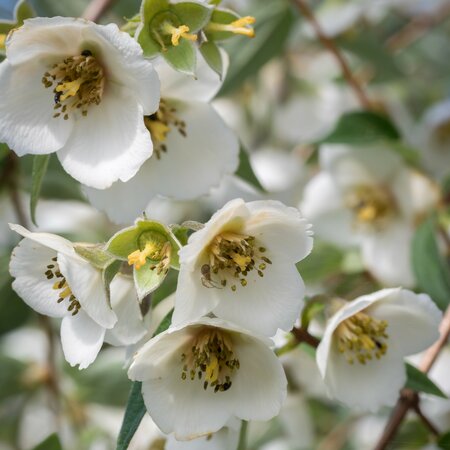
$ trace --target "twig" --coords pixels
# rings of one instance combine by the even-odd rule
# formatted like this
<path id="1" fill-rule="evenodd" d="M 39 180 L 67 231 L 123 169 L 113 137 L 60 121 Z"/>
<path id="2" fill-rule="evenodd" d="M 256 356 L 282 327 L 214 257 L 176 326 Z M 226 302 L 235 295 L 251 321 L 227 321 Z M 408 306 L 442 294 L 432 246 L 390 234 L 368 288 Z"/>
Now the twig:
<path id="1" fill-rule="evenodd" d="M 315 348 L 317 348 L 320 343 L 320 340 L 308 333 L 308 331 L 302 328 L 296 328 L 296 327 L 291 330 L 292 334 L 299 343 L 304 342 Z"/>
<path id="2" fill-rule="evenodd" d="M 418 403 L 419 398 L 416 392 L 409 389 L 402 389 L 399 399 L 391 415 L 391 417 L 377 445 L 374 450 L 385 450 L 390 441 L 394 438 L 405 416 L 410 408 L 414 408 Z M 439 327 L 440 333 L 440 337 L 436 343 L 427 350 L 419 366 L 420 370 L 426 373 L 430 370 L 440 352 L 446 343 L 450 333 L 450 305 L 446 311 Z M 420 410 L 419 416 L 423 421 L 425 418 L 428 428 L 431 423 Z"/>
<path id="3" fill-rule="evenodd" d="M 436 436 L 440 435 L 439 434 L 439 431 L 435 426 L 425 415 L 421 410 L 419 402 L 418 402 L 413 406 L 414 410 L 418 416 L 430 431 L 430 432 Z"/>
<path id="4" fill-rule="evenodd" d="M 98 21 L 105 12 L 112 4 L 115 0 L 92 0 L 86 8 L 82 15 L 84 19 L 94 22 Z"/>
<path id="5" fill-rule="evenodd" d="M 301 13 L 310 23 L 314 29 L 317 36 L 325 48 L 327 48 L 334 56 L 340 66 L 343 75 L 354 91 L 359 101 L 364 108 L 369 110 L 374 109 L 372 104 L 358 80 L 354 76 L 347 62 L 341 52 L 332 39 L 330 39 L 322 29 L 319 23 L 316 19 L 312 11 L 304 0 L 292 0 L 293 3 Z"/>
<path id="6" fill-rule="evenodd" d="M 386 47 L 392 52 L 396 52 L 406 47 L 422 37 L 429 29 L 437 25 L 446 19 L 450 13 L 450 4 L 445 4 L 434 14 L 430 15 L 423 15 L 414 18 L 398 31 L 389 38 L 386 43 Z"/>

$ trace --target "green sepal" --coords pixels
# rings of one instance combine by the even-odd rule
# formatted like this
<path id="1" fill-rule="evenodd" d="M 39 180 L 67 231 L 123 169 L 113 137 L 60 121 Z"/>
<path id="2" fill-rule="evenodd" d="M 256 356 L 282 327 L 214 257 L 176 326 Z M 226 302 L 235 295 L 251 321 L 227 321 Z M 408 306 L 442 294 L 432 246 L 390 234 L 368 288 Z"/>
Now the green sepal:
<path id="1" fill-rule="evenodd" d="M 189 227 L 185 227 L 182 225 L 171 225 L 170 227 L 172 232 L 183 247 L 184 246 L 186 245 L 188 240 L 190 228 Z"/>
<path id="2" fill-rule="evenodd" d="M 155 15 L 169 9 L 169 0 L 144 0 L 141 5 L 140 13 L 141 23 L 136 32 L 136 38 L 143 50 L 145 56 L 150 58 L 156 56 L 161 50 L 161 46 L 155 40 L 151 33 L 151 23 Z"/>
<path id="3" fill-rule="evenodd" d="M 133 273 L 133 277 L 138 298 L 139 302 L 146 296 L 157 289 L 162 283 L 167 275 L 168 271 L 162 270 L 159 274 L 156 269 L 151 270 L 150 266 L 158 264 L 158 261 L 154 261 L 147 259 L 146 263 L 139 269 L 134 268 Z"/>
<path id="4" fill-rule="evenodd" d="M 106 267 L 102 271 L 102 280 L 103 284 L 106 294 L 108 303 L 111 308 L 110 287 L 111 283 L 114 278 L 119 271 L 123 263 L 119 260 L 114 260 Z"/>
<path id="5" fill-rule="evenodd" d="M 229 24 L 241 18 L 239 15 L 232 11 L 227 9 L 222 9 L 216 8 L 211 15 L 211 22 L 221 24 Z M 207 26 L 204 31 L 208 39 L 214 41 L 222 41 L 230 38 L 236 36 L 234 33 L 227 31 L 220 31 L 208 30 Z"/>
<path id="6" fill-rule="evenodd" d="M 199 49 L 203 57 L 210 68 L 216 72 L 219 76 L 220 80 L 222 80 L 224 67 L 223 66 L 222 56 L 219 47 L 212 41 L 207 41 L 202 43 Z"/>
<path id="7" fill-rule="evenodd" d="M 104 244 L 75 244 L 74 249 L 80 256 L 86 260 L 93 266 L 99 269 L 105 269 L 114 262 L 116 258 L 107 251 Z"/>
<path id="8" fill-rule="evenodd" d="M 179 45 L 175 47 L 176 46 L 170 46 L 167 50 L 162 52 L 161 54 L 169 65 L 170 65 L 176 70 L 180 72 L 184 73 L 188 75 L 195 76 L 196 62 L 196 51 L 193 43 L 186 40 L 180 40 Z"/>
<path id="9" fill-rule="evenodd" d="M 144 0 L 141 5 L 141 9 L 140 11 L 141 17 L 143 24 L 148 26 L 156 14 L 168 10 L 170 5 L 169 0 Z"/>
<path id="10" fill-rule="evenodd" d="M 184 2 L 170 5 L 170 10 L 175 13 L 179 20 L 182 25 L 187 25 L 189 28 L 189 33 L 196 33 L 206 26 L 210 19 L 213 9 L 209 6 L 200 4 L 192 2 Z"/>
<path id="11" fill-rule="evenodd" d="M 326 300 L 325 296 L 317 295 L 307 300 L 305 305 L 302 311 L 301 318 L 301 328 L 307 330 L 310 323 L 313 318 L 318 314 L 324 310 Z"/>

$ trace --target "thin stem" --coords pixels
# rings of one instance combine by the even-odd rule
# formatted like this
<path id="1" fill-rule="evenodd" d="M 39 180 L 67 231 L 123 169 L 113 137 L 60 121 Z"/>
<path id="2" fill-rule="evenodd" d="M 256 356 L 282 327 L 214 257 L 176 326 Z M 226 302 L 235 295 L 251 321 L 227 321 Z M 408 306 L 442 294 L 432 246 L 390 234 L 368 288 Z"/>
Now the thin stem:
<path id="1" fill-rule="evenodd" d="M 371 102 L 367 96 L 363 88 L 359 82 L 354 76 L 347 62 L 341 52 L 332 39 L 329 38 L 323 30 L 312 11 L 304 0 L 292 0 L 293 3 L 301 13 L 310 23 L 314 29 L 317 36 L 325 48 L 326 48 L 333 54 L 341 69 L 343 75 L 352 89 L 353 89 L 359 101 L 364 108 L 370 110 L 374 108 Z"/>
<path id="2" fill-rule="evenodd" d="M 238 445 L 237 450 L 246 450 L 247 448 L 247 436 L 248 422 L 246 421 L 242 421 L 240 432 Z"/>
<path id="3" fill-rule="evenodd" d="M 430 431 L 430 432 L 436 436 L 439 436 L 439 431 L 435 426 L 425 415 L 422 411 L 420 407 L 419 402 L 413 406 L 415 412 L 421 420 Z"/>
<path id="4" fill-rule="evenodd" d="M 94 22 L 98 21 L 101 17 L 112 4 L 115 0 L 92 0 L 86 8 L 82 15 L 84 19 Z"/>
<path id="5" fill-rule="evenodd" d="M 401 424 L 409 409 L 418 405 L 418 394 L 408 389 L 403 389 L 400 396 L 382 435 L 377 445 L 374 450 L 385 450 L 390 442 L 396 434 Z M 450 333 L 450 305 L 446 311 L 439 327 L 440 333 L 440 337 L 436 343 L 427 350 L 419 366 L 420 370 L 426 373 L 430 370 L 440 352 L 446 343 Z M 426 421 L 428 427 L 431 423 L 423 414 L 420 410 L 419 418 Z"/>
<path id="6" fill-rule="evenodd" d="M 315 348 L 317 348 L 320 343 L 320 340 L 313 336 L 306 330 L 302 328 L 298 328 L 294 327 L 291 331 L 292 334 L 299 343 L 303 342 Z"/>

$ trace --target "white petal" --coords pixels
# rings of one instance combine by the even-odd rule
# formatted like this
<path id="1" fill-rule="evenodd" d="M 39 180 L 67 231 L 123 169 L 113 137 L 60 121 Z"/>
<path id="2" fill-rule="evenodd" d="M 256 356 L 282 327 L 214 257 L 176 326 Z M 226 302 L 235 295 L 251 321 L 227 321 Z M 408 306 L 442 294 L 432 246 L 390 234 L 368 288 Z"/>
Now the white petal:
<path id="1" fill-rule="evenodd" d="M 101 271 L 93 267 L 86 261 L 58 253 L 58 262 L 61 272 L 66 278 L 67 282 L 75 296 L 81 305 L 81 309 L 85 311 L 90 317 L 93 320 L 104 328 L 112 328 L 117 321 L 117 317 L 113 310 L 109 307 L 102 278 Z"/>
<path id="2" fill-rule="evenodd" d="M 386 224 L 385 228 L 378 231 L 362 235 L 360 239 L 363 262 L 370 272 L 382 283 L 387 286 L 399 286 L 410 287 L 415 285 L 415 280 L 411 264 L 411 246 L 413 231 L 410 224 L 402 221 L 393 221 Z"/>
<path id="3" fill-rule="evenodd" d="M 9 224 L 10 228 L 14 231 L 24 237 L 34 241 L 57 252 L 70 256 L 77 257 L 77 256 L 73 248 L 73 244 L 69 241 L 57 235 L 48 233 L 37 233 L 28 231 L 28 230 L 20 225 L 14 224 Z"/>
<path id="4" fill-rule="evenodd" d="M 313 243 L 311 226 L 296 208 L 286 206 L 280 202 L 267 200 L 265 201 L 256 201 L 247 203 L 247 207 L 251 213 L 251 217 L 247 220 L 243 231 L 253 236 L 258 240 L 264 242 L 273 253 L 278 252 L 282 254 L 285 259 L 292 258 L 293 262 L 297 262 L 303 259 L 311 252 Z"/>
<path id="5" fill-rule="evenodd" d="M 62 120 L 53 117 L 54 113 L 54 95 L 50 89 L 46 89 L 42 83 L 41 79 L 47 68 L 39 61 L 29 63 L 18 66 L 10 66 L 10 61 L 6 60 L 0 64 L 0 82 L 2 86 L 2 95 L 0 99 L 0 142 L 4 142 L 20 156 L 30 153 L 35 154 L 51 153 L 63 147 L 69 136 L 73 126 L 72 120 Z"/>
<path id="6" fill-rule="evenodd" d="M 79 365 L 79 369 L 83 369 L 89 366 L 96 358 L 102 346 L 105 332 L 105 329 L 94 321 L 81 309 L 75 316 L 65 316 L 61 325 L 61 338 L 62 346 L 65 358 L 72 366 Z"/>
<path id="7" fill-rule="evenodd" d="M 435 304 L 427 294 L 417 294 L 405 289 L 392 293 L 369 308 L 370 314 L 377 318 L 388 321 L 387 335 L 389 335 L 388 344 L 388 352 L 392 352 L 403 356 L 414 354 L 426 349 L 436 341 L 439 337 L 439 324 L 442 318 L 442 314 Z"/>
<path id="8" fill-rule="evenodd" d="M 91 202 L 96 206 L 106 211 L 113 220 L 120 222 L 131 221 L 143 211 L 155 196 L 160 195 L 181 200 L 192 199 L 207 193 L 214 186 L 218 184 L 224 175 L 232 173 L 236 170 L 238 163 L 239 144 L 236 136 L 224 123 L 211 106 L 207 104 L 190 102 L 185 104 L 177 103 L 177 114 L 186 124 L 187 137 L 183 137 L 173 126 L 166 139 L 167 153 L 163 153 L 159 160 L 154 156 L 146 161 L 134 178 L 125 183 L 119 182 L 112 185 L 110 189 L 103 191 L 87 189 L 85 191 Z"/>
<path id="9" fill-rule="evenodd" d="M 155 61 L 155 67 L 161 81 L 161 91 L 163 97 L 173 99 L 180 100 L 188 102 L 193 101 L 208 102 L 214 97 L 221 87 L 227 71 L 228 65 L 228 56 L 225 51 L 221 50 L 222 60 L 224 68 L 224 72 L 221 80 L 218 74 L 211 69 L 200 54 L 197 55 L 197 61 L 196 78 L 192 77 L 175 70 L 171 67 L 161 58 Z"/>
<path id="10" fill-rule="evenodd" d="M 133 281 L 131 278 L 118 274 L 113 280 L 110 286 L 111 300 L 111 305 L 117 316 L 118 320 L 114 327 L 106 332 L 105 341 L 111 344 L 117 346 L 134 344 L 140 340 L 147 332 L 143 320 Z"/>
<path id="11" fill-rule="evenodd" d="M 173 435 L 171 435 L 167 438 L 165 450 L 228 450 L 237 448 L 239 437 L 239 431 L 228 427 L 224 427 L 212 435 L 205 436 L 191 441 L 177 441 Z"/>
<path id="12" fill-rule="evenodd" d="M 52 258 L 56 257 L 57 253 L 53 250 L 42 245 L 28 238 L 22 240 L 12 253 L 10 268 L 11 275 L 16 278 L 12 284 L 13 288 L 22 299 L 32 308 L 41 314 L 53 317 L 62 317 L 68 314 L 67 308 L 64 304 L 58 304 L 59 291 L 52 288 L 56 279 L 48 280 L 45 273 L 48 270 L 46 266 L 53 263 Z"/>
<path id="13" fill-rule="evenodd" d="M 358 242 L 352 225 L 353 220 L 352 213 L 344 206 L 343 195 L 333 177 L 327 171 L 322 171 L 311 179 L 311 180 L 305 187 L 303 200 L 299 208 L 314 225 L 314 231 L 317 236 L 325 240 L 340 246 L 353 246 Z"/>
<path id="14" fill-rule="evenodd" d="M 111 87 L 109 91 L 104 94 L 100 105 L 92 105 L 89 109 L 87 117 L 80 117 L 77 121 L 72 134 L 64 147 L 56 153 L 62 165 L 67 172 L 83 184 L 100 189 L 105 189 L 118 180 L 126 181 L 133 177 L 144 162 L 152 153 L 152 142 L 143 121 L 143 110 L 126 88 Z"/>

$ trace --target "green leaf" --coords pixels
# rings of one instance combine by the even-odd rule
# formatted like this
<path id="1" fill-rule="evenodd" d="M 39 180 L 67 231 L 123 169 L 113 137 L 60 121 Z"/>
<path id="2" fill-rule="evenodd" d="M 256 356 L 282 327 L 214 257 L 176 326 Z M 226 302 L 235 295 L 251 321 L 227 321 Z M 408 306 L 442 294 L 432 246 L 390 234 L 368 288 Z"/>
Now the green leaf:
<path id="1" fill-rule="evenodd" d="M 307 330 L 310 323 L 313 318 L 322 311 L 324 310 L 325 306 L 325 300 L 323 296 L 315 296 L 307 301 L 302 311 L 301 316 L 301 328 Z"/>
<path id="2" fill-rule="evenodd" d="M 127 450 L 128 446 L 134 435 L 140 423 L 146 412 L 146 408 L 142 397 L 141 388 L 142 383 L 134 381 L 132 385 L 126 408 L 125 414 L 119 434 L 116 450 Z M 164 331 L 170 326 L 173 308 L 164 318 L 161 322 L 153 337 L 154 337 Z"/>
<path id="3" fill-rule="evenodd" d="M 51 435 L 33 449 L 34 450 L 63 450 L 63 448 L 57 434 L 56 433 Z"/>
<path id="4" fill-rule="evenodd" d="M 212 41 L 206 41 L 200 46 L 199 50 L 209 67 L 213 70 L 219 75 L 220 79 L 222 79 L 223 73 L 223 65 L 222 56 L 219 47 Z"/>
<path id="5" fill-rule="evenodd" d="M 404 386 L 417 392 L 421 392 L 437 396 L 443 398 L 447 399 L 447 397 L 437 385 L 432 382 L 426 374 L 413 366 L 405 362 L 407 377 L 407 382 Z"/>
<path id="6" fill-rule="evenodd" d="M 37 226 L 35 216 L 36 208 L 40 194 L 43 180 L 48 167 L 50 157 L 50 153 L 45 155 L 35 155 L 33 159 L 32 178 L 31 188 L 30 207 L 31 218 L 34 224 Z"/>
<path id="7" fill-rule="evenodd" d="M 264 192 L 264 189 L 260 183 L 254 172 L 250 163 L 249 157 L 247 152 L 241 145 L 239 156 L 239 165 L 237 170 L 235 174 L 239 177 L 248 182 L 258 189 Z"/>
<path id="8" fill-rule="evenodd" d="M 384 116 L 372 112 L 364 111 L 356 111 L 342 115 L 334 129 L 330 134 L 315 144 L 328 143 L 350 144 L 354 145 L 361 144 L 366 144 L 382 140 L 398 140 L 400 137 L 399 133 L 390 120 Z"/>
<path id="9" fill-rule="evenodd" d="M 190 2 L 180 2 L 182 3 L 173 4 L 170 9 L 176 14 L 180 21 L 182 25 L 188 25 L 190 33 L 196 33 L 204 27 L 208 22 L 211 16 L 212 11 L 211 7 L 204 5 L 196 3 Z"/>
<path id="10" fill-rule="evenodd" d="M 195 48 L 193 44 L 187 40 L 181 39 L 178 46 L 171 46 L 165 51 L 161 53 L 167 63 L 171 65 L 175 70 L 179 71 L 188 75 L 195 76 L 196 62 L 196 53 Z"/>
<path id="11" fill-rule="evenodd" d="M 287 2 L 265 2 L 264 6 L 256 12 L 255 37 L 251 39 L 247 37 L 237 37 L 228 43 L 225 47 L 231 57 L 229 70 L 227 76 L 220 92 L 221 95 L 225 95 L 236 89 L 249 77 L 256 74 L 260 69 L 264 65 L 270 60 L 281 52 L 295 22 L 295 16 Z"/>
<path id="12" fill-rule="evenodd" d="M 450 431 L 440 436 L 438 441 L 437 443 L 439 448 L 443 450 L 450 450 Z"/>
<path id="13" fill-rule="evenodd" d="M 435 220 L 431 218 L 422 223 L 415 233 L 412 244 L 412 266 L 420 289 L 430 295 L 433 300 L 441 309 L 445 309 L 448 305 L 450 301 L 450 273 L 449 266 L 440 252 L 437 245 L 436 236 Z"/>
<path id="14" fill-rule="evenodd" d="M 77 253 L 95 267 L 99 269 L 104 269 L 110 265 L 115 259 L 115 257 L 105 250 L 105 244 L 75 244 L 74 248 Z"/>

